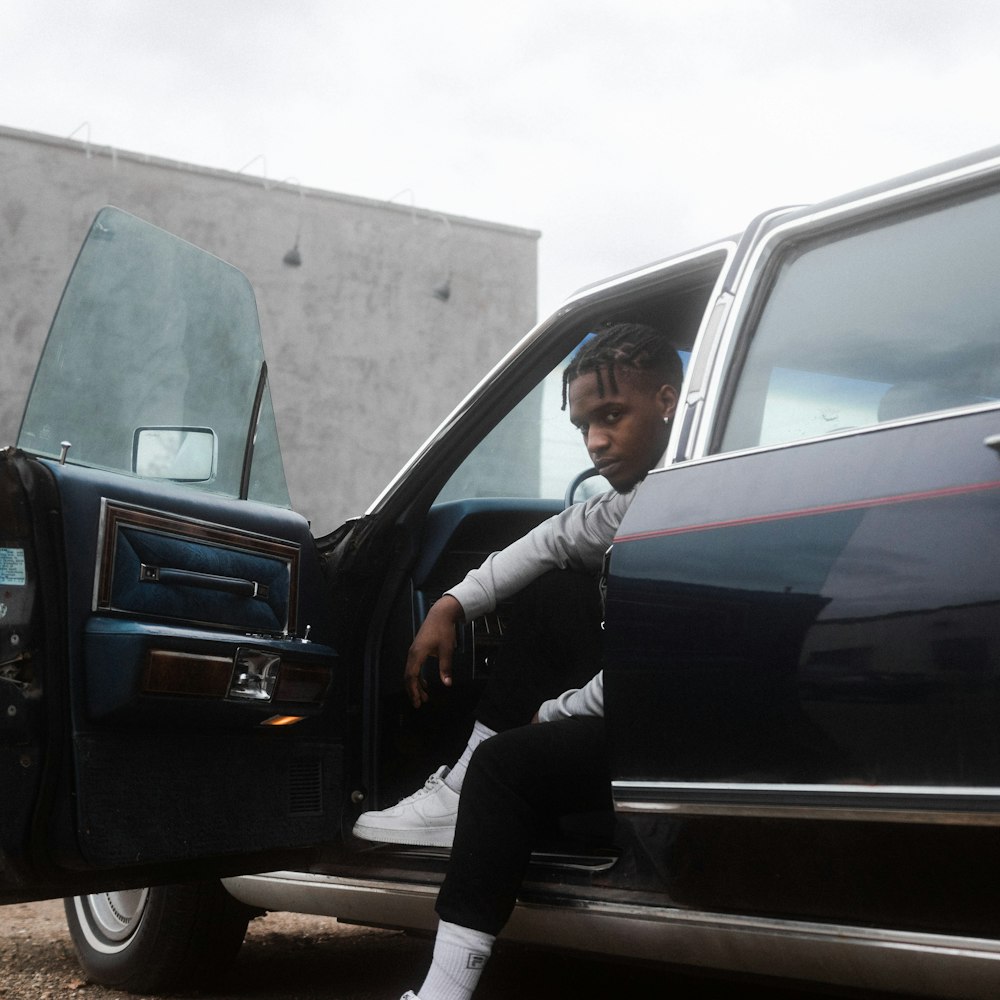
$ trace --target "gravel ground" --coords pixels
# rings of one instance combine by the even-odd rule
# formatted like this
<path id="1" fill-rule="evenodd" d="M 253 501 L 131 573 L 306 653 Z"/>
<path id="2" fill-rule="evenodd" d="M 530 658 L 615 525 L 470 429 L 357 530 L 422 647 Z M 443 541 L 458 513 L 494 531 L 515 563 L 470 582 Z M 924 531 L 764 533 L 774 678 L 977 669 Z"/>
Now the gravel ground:
<path id="1" fill-rule="evenodd" d="M 396 999 L 426 967 L 431 943 L 397 933 L 340 925 L 333 919 L 292 914 L 269 914 L 251 922 L 247 937 L 224 993 L 201 994 L 202 1000 L 333 1000 L 370 997 Z M 134 995 L 88 983 L 77 966 L 60 900 L 0 907 L 0 1000 L 136 1000 Z"/>
<path id="2" fill-rule="evenodd" d="M 61 901 L 49 901 L 44 903 L 16 904 L 0 907 L 0 996 L 5 1000 L 37 1000 L 69 995 L 85 987 L 73 958 L 72 949 L 64 920 Z"/>

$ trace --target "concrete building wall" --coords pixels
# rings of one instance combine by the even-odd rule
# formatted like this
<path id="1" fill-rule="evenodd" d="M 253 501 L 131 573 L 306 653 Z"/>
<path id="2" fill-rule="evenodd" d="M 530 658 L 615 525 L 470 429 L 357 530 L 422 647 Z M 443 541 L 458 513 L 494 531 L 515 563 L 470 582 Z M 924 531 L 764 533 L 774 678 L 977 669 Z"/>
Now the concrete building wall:
<path id="1" fill-rule="evenodd" d="M 534 324 L 537 298 L 537 232 L 416 209 L 407 203 L 371 201 L 249 175 L 201 168 L 0 127 L 0 444 L 13 443 L 36 362 L 65 281 L 95 213 L 112 203 L 193 243 L 241 268 L 255 289 L 291 500 L 321 534 L 361 511 L 475 382 Z M 297 243 L 302 265 L 290 267 L 282 258 Z M 433 293 L 448 282 L 447 301 Z"/>

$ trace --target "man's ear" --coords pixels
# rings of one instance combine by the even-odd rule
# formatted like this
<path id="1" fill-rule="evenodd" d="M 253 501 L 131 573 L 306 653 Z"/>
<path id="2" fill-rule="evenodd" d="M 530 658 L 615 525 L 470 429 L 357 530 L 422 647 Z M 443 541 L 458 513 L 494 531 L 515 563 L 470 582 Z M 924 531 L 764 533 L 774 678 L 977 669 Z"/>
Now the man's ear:
<path id="1" fill-rule="evenodd" d="M 657 401 L 661 408 L 664 419 L 673 417 L 676 409 L 679 397 L 678 391 L 672 385 L 664 384 L 658 388 L 656 395 Z"/>

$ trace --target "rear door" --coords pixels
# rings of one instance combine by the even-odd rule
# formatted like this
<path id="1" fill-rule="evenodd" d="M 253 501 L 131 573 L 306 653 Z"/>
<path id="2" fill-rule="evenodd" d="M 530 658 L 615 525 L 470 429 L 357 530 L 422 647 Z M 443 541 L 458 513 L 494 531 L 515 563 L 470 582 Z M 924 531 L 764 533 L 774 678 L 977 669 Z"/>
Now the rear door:
<path id="1" fill-rule="evenodd" d="M 124 213 L 108 208 L 94 222 L 55 317 L 24 417 L 17 447 L 0 452 L 0 802 L 0 903 L 201 874 L 274 867 L 338 833 L 342 798 L 345 679 L 335 651 L 320 565 L 306 521 L 289 509 L 252 290 L 244 277 L 223 262 Z"/>
<path id="2" fill-rule="evenodd" d="M 965 164 L 776 222 L 750 248 L 744 276 L 731 290 L 703 411 L 690 423 L 689 460 L 650 476 L 620 528 L 609 587 L 607 697 L 619 808 L 634 820 L 665 873 L 673 900 L 706 908 L 981 934 L 1000 932 L 988 871 L 996 869 L 995 826 L 1000 824 L 1000 323 L 1000 163 Z"/>

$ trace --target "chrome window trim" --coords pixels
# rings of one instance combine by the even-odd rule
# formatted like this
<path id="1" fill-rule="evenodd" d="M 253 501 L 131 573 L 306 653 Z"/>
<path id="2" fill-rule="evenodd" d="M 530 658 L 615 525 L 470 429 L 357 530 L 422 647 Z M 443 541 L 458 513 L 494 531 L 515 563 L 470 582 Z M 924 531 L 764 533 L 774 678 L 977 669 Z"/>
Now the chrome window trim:
<path id="1" fill-rule="evenodd" d="M 685 377 L 664 459 L 665 465 L 683 461 L 690 452 L 691 432 L 697 425 L 705 399 L 704 385 L 714 366 L 725 322 L 732 305 L 732 295 L 724 290 L 732 260 L 731 257 L 720 274 L 698 331 Z"/>
<path id="2" fill-rule="evenodd" d="M 1000 826 L 1000 787 L 930 786 L 887 786 L 773 783 L 636 781 L 619 779 L 611 782 L 616 811 L 628 814 L 670 814 L 675 815 L 884 822 L 950 825 Z"/>
<path id="3" fill-rule="evenodd" d="M 614 276 L 599 280 L 578 290 L 570 295 L 559 308 L 557 315 L 569 307 L 636 281 L 640 281 L 667 270 L 721 253 L 725 256 L 721 273 L 727 273 L 738 248 L 738 240 L 734 238 L 724 238 L 683 252 Z"/>
<path id="4" fill-rule="evenodd" d="M 651 476 L 681 468 L 725 461 L 751 455 L 782 451 L 814 444 L 819 441 L 828 441 L 887 431 L 891 429 L 935 421 L 957 419 L 976 413 L 1000 410 L 1000 401 L 976 404 L 947 410 L 931 411 L 893 420 L 835 431 L 825 435 L 702 455 L 678 460 L 668 468 L 650 470 Z"/>
<path id="5" fill-rule="evenodd" d="M 1000 941 L 984 938 L 692 910 L 666 905 L 626 903 L 544 894 L 527 885 L 503 934 L 503 939 L 612 957 L 833 984 L 938 997 L 992 1000 L 1000 993 Z M 223 884 L 239 901 L 268 910 L 318 914 L 363 924 L 433 931 L 438 921 L 433 909 L 438 886 L 286 871 L 224 879 Z"/>
<path id="6" fill-rule="evenodd" d="M 743 327 L 756 300 L 761 279 L 771 262 L 791 240 L 814 235 L 828 228 L 863 218 L 874 219 L 879 212 L 916 207 L 930 198 L 950 194 L 959 195 L 965 188 L 970 192 L 992 175 L 1000 175 L 1000 156 L 993 156 L 981 161 L 861 196 L 853 200 L 839 202 L 806 215 L 796 212 L 794 218 L 776 224 L 761 236 L 740 263 L 739 281 L 732 290 L 734 297 L 707 382 L 706 402 L 694 427 L 689 452 L 692 458 L 707 457 L 710 438 L 720 416 L 719 405 L 722 391 L 738 346 L 744 335 Z M 748 451 L 763 450 L 770 446 L 762 446 Z M 821 435 L 807 440 L 826 439 Z"/>
<path id="7" fill-rule="evenodd" d="M 810 205 L 795 205 L 768 210 L 756 217 L 746 229 L 741 237 L 739 247 L 732 261 L 730 271 L 726 285 L 726 291 L 731 293 L 747 272 L 751 252 L 760 233 L 767 230 L 770 225 L 785 215 L 809 210 Z"/>

